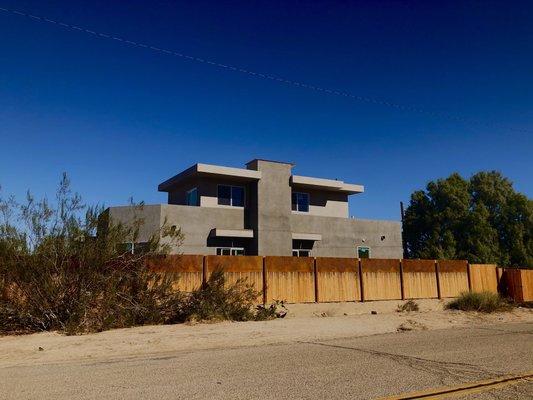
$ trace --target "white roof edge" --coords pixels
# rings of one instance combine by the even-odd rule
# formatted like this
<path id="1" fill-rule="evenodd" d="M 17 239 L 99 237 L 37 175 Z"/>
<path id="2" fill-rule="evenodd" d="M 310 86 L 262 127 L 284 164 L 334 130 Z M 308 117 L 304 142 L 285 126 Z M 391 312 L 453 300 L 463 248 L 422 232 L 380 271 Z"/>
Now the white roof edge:
<path id="1" fill-rule="evenodd" d="M 292 233 L 292 239 L 297 240 L 306 240 L 321 241 L 322 239 L 322 235 L 320 234 L 306 233 Z"/>
<path id="2" fill-rule="evenodd" d="M 217 237 L 232 237 L 249 238 L 253 238 L 254 236 L 254 231 L 250 229 L 225 229 L 215 228 L 214 231 L 214 236 Z"/>
<path id="3" fill-rule="evenodd" d="M 319 188 L 325 188 L 337 191 L 353 193 L 360 193 L 364 192 L 364 186 L 355 184 L 348 184 L 341 180 L 336 180 L 320 178 L 309 177 L 305 176 L 292 175 L 291 180 L 292 183 L 297 184 L 309 186 L 313 186 Z"/>
<path id="4" fill-rule="evenodd" d="M 219 175 L 239 177 L 257 179 L 261 179 L 261 172 L 259 171 L 252 170 L 241 168 L 227 167 L 207 164 L 198 163 L 196 166 L 196 172 L 203 173 Z"/>
<path id="5" fill-rule="evenodd" d="M 347 191 L 357 193 L 363 193 L 364 191 L 364 187 L 363 185 L 351 184 L 344 184 L 341 189 L 343 191 Z"/>

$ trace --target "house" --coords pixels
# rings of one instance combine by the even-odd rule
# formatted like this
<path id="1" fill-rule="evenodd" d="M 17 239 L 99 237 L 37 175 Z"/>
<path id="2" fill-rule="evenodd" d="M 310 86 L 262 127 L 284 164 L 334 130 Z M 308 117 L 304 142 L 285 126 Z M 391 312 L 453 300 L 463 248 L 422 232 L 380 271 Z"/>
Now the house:
<path id="1" fill-rule="evenodd" d="M 185 240 L 179 248 L 172 249 L 174 253 L 191 254 L 304 256 L 402 258 L 401 224 L 395 221 L 362 220 L 349 217 L 348 196 L 365 192 L 363 186 L 336 180 L 293 175 L 291 163 L 255 159 L 246 164 L 246 168 L 235 168 L 198 163 L 160 184 L 157 190 L 168 193 L 168 204 L 146 205 L 139 211 L 144 222 L 138 240 L 145 241 L 165 223 L 171 226 L 181 227 Z M 133 219 L 132 207 L 110 207 L 109 214 L 111 220 L 127 224 Z"/>

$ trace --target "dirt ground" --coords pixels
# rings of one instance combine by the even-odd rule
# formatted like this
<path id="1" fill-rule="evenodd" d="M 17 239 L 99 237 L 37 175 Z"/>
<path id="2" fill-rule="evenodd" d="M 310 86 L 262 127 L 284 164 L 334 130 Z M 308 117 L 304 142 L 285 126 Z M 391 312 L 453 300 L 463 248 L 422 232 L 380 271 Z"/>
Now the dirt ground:
<path id="1" fill-rule="evenodd" d="M 395 310 L 402 301 L 386 301 L 362 303 L 334 303 L 289 305 L 287 318 L 261 322 L 229 322 L 189 325 L 146 326 L 108 331 L 95 334 L 68 336 L 52 332 L 20 336 L 0 336 L 0 367 L 57 363 L 70 361 L 117 360 L 180 351 L 251 346 L 344 338 L 417 330 L 433 330 L 454 327 L 481 326 L 485 324 L 520 322 L 533 322 L 533 310 L 518 308 L 510 312 L 490 314 L 470 313 L 443 310 L 444 300 L 419 300 L 420 312 L 400 313 Z"/>

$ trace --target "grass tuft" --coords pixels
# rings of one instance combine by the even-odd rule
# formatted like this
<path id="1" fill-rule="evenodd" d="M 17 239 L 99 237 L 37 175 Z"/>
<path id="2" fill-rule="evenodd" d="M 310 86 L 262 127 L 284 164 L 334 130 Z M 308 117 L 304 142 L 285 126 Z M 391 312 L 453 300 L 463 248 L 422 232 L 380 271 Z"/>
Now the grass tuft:
<path id="1" fill-rule="evenodd" d="M 419 305 L 413 300 L 409 300 L 404 303 L 405 304 L 398 305 L 397 310 L 397 312 L 404 312 L 419 311 Z"/>
<path id="2" fill-rule="evenodd" d="M 487 313 L 502 311 L 509 311 L 513 306 L 499 295 L 491 292 L 463 292 L 459 297 L 446 304 L 445 308 L 450 309 L 466 311 L 475 311 Z"/>

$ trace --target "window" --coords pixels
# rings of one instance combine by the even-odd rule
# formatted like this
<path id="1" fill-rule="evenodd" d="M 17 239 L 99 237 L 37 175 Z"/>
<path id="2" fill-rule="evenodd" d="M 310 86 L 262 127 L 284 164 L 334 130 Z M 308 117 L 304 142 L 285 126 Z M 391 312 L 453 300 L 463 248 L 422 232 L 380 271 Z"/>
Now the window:
<path id="1" fill-rule="evenodd" d="M 308 212 L 309 210 L 309 194 L 305 193 L 293 192 L 292 195 L 292 210 L 295 211 L 304 212 Z"/>
<path id="2" fill-rule="evenodd" d="M 310 255 L 310 250 L 302 249 L 293 249 L 292 251 L 292 255 L 296 257 L 309 257 Z"/>
<path id="3" fill-rule="evenodd" d="M 199 201 L 198 195 L 198 191 L 196 187 L 186 192 L 186 205 L 191 206 L 198 206 L 199 204 L 198 199 Z"/>
<path id="4" fill-rule="evenodd" d="M 240 186 L 218 185 L 218 204 L 221 205 L 240 207 L 244 207 L 244 188 Z"/>
<path id="5" fill-rule="evenodd" d="M 216 254 L 219 255 L 231 255 L 236 256 L 241 255 L 245 255 L 245 253 L 244 248 L 228 247 L 218 247 L 216 250 Z"/>
<path id="6" fill-rule="evenodd" d="M 119 251 L 126 253 L 137 254 L 142 254 L 147 253 L 150 249 L 150 244 L 147 242 L 138 242 L 136 243 L 132 242 L 128 242 L 126 243 L 122 243 L 119 248 Z"/>
<path id="7" fill-rule="evenodd" d="M 362 246 L 358 246 L 357 249 L 358 257 L 361 258 L 370 258 L 370 247 Z"/>

